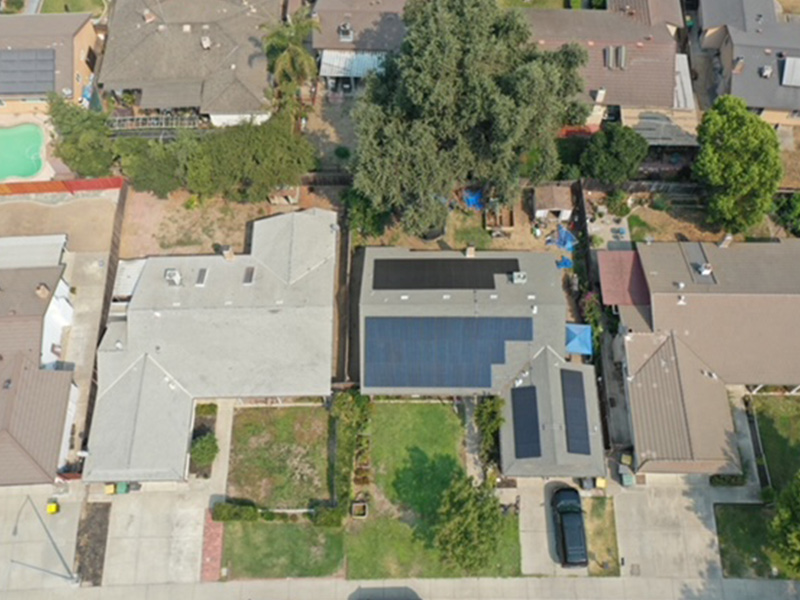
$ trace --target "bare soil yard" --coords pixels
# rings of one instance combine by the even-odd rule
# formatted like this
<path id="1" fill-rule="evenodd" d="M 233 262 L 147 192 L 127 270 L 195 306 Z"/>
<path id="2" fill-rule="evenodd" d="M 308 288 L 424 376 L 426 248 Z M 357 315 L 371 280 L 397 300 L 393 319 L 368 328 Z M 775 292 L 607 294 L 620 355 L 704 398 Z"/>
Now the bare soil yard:
<path id="1" fill-rule="evenodd" d="M 782 187 L 791 187 L 800 188 L 800 126 L 794 127 L 794 151 L 783 150 L 782 154 L 784 169 L 784 178 L 782 182 Z M 800 15 L 800 0 L 792 0 L 796 4 L 795 12 Z M 782 0 L 788 2 L 791 0 Z"/>
<path id="2" fill-rule="evenodd" d="M 86 503 L 82 512 L 78 530 L 76 554 L 76 570 L 82 583 L 94 586 L 101 586 L 102 582 L 103 571 L 111 509 L 111 503 Z"/>

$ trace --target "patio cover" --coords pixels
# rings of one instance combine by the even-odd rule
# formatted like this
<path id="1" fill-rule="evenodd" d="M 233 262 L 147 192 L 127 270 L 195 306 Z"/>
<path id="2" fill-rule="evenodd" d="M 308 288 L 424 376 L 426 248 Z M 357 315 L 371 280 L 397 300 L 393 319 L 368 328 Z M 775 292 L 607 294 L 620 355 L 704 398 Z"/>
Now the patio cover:
<path id="1" fill-rule="evenodd" d="M 200 107 L 202 94 L 202 82 L 179 82 L 150 85 L 142 88 L 140 107 L 144 109 L 159 109 L 182 108 Z"/>
<path id="2" fill-rule="evenodd" d="M 593 354 L 592 329 L 590 325 L 566 323 L 566 349 L 567 353 L 591 356 Z"/>
<path id="3" fill-rule="evenodd" d="M 372 71 L 381 69 L 385 54 L 381 52 L 361 52 L 330 50 L 324 50 L 322 54 L 319 74 L 323 77 L 337 77 L 362 78 Z"/>

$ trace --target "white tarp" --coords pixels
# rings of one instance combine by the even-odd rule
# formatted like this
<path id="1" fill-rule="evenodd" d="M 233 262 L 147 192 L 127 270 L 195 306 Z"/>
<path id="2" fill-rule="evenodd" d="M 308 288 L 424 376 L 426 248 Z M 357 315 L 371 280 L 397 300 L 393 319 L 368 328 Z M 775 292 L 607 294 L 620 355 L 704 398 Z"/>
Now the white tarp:
<path id="1" fill-rule="evenodd" d="M 381 52 L 362 52 L 331 50 L 323 50 L 320 68 L 320 77 L 333 77 L 362 78 L 372 71 L 381 69 L 385 54 Z"/>

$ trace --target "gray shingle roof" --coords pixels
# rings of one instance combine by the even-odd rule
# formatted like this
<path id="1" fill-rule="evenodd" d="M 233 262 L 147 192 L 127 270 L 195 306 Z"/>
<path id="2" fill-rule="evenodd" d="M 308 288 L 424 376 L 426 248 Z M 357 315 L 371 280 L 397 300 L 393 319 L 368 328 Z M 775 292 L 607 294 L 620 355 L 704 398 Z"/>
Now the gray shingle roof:
<path id="1" fill-rule="evenodd" d="M 170 480 L 183 479 L 188 448 L 193 398 L 244 398 L 318 396 L 330 394 L 333 340 L 333 307 L 336 236 L 336 213 L 314 209 L 267 218 L 253 224 L 252 252 L 229 261 L 219 255 L 147 258 L 133 292 L 125 320 L 110 322 L 98 352 L 99 387 L 84 477 L 90 481 Z M 172 285 L 164 278 L 169 269 L 180 273 L 180 285 Z M 246 283 L 246 275 L 252 267 L 252 283 Z M 153 442 L 159 439 L 170 440 L 164 444 Z M 119 419 L 121 413 L 131 418 Z"/>
<path id="2" fill-rule="evenodd" d="M 398 49 L 402 43 L 405 33 L 405 26 L 402 20 L 402 15 L 406 0 L 384 0 L 378 3 L 371 0 L 318 0 L 313 11 L 319 17 L 320 30 L 313 32 L 312 45 L 317 50 L 330 49 L 372 51 L 389 51 Z M 353 32 L 353 41 L 341 41 L 339 34 L 339 26 L 346 22 L 351 25 Z"/>
<path id="3" fill-rule="evenodd" d="M 205 0 L 201 2 L 186 0 L 117 0 L 113 6 L 109 24 L 109 35 L 99 79 L 107 90 L 142 89 L 145 96 L 158 98 L 158 105 L 166 104 L 168 99 L 163 92 L 169 85 L 180 103 L 197 98 L 198 85 L 201 89 L 197 106 L 203 113 L 224 114 L 246 114 L 266 111 L 267 66 L 260 40 L 268 32 L 262 26 L 279 24 L 281 5 L 278 0 L 254 0 L 245 4 L 228 0 Z M 202 44 L 203 38 L 208 38 L 211 46 L 205 50 Z"/>

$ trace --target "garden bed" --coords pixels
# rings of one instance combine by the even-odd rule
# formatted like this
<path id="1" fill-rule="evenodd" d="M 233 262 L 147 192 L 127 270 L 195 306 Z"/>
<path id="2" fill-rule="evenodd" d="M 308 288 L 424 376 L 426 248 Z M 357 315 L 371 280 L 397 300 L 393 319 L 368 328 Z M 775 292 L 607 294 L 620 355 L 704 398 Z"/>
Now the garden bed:
<path id="1" fill-rule="evenodd" d="M 195 413 L 194 428 L 192 434 L 193 441 L 207 435 L 213 435 L 215 432 L 216 421 L 218 406 L 214 403 L 197 403 L 195 406 Z M 190 460 L 190 473 L 198 477 L 208 479 L 211 474 L 211 465 L 198 466 L 194 460 Z"/>
<path id="2" fill-rule="evenodd" d="M 586 518 L 586 530 L 589 555 L 589 574 L 593 576 L 620 576 L 620 566 L 615 518 L 614 502 L 612 498 L 599 497 L 586 499 L 584 503 Z"/>

